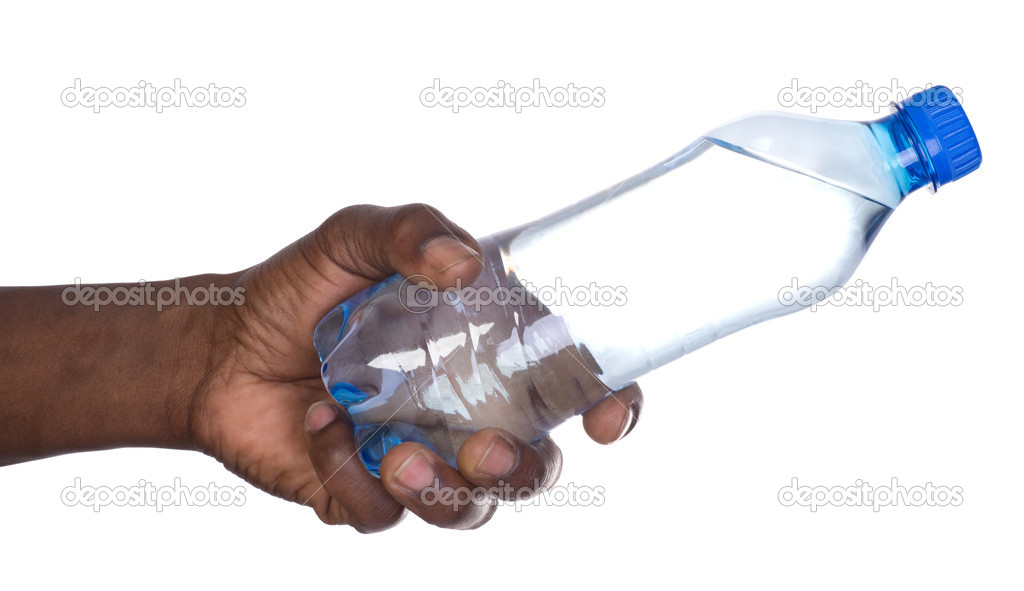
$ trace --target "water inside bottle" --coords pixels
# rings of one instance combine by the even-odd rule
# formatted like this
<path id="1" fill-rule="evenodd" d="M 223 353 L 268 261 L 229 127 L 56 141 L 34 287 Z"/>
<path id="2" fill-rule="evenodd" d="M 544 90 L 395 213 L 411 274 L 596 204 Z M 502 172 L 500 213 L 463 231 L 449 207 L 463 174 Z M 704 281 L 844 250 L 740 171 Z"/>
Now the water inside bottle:
<path id="1" fill-rule="evenodd" d="M 505 236 L 505 256 L 511 273 L 532 285 L 590 286 L 624 293 L 624 298 L 611 304 L 578 301 L 564 297 L 545 301 L 551 312 L 563 318 L 573 339 L 591 353 L 600 369 L 599 376 L 610 388 L 621 388 L 651 370 L 737 330 L 805 307 L 780 301 L 780 290 L 794 284 L 834 290 L 847 281 L 892 209 L 841 184 L 717 138 L 702 138 L 675 156 L 625 182 L 531 226 Z M 575 247 L 587 243 L 585 253 Z"/>
<path id="2" fill-rule="evenodd" d="M 497 425 L 530 442 L 649 371 L 739 329 L 805 307 L 782 301 L 779 293 L 794 284 L 835 290 L 848 279 L 900 196 L 893 182 L 875 169 L 851 172 L 850 156 L 866 168 L 879 166 L 870 130 L 863 124 L 814 120 L 819 146 L 782 135 L 772 118 L 761 135 L 757 125 L 725 126 L 657 165 L 579 203 L 533 223 L 481 240 L 486 269 L 472 286 L 416 315 L 407 311 L 412 291 L 398 276 L 348 301 L 320 324 L 317 339 L 327 385 L 355 422 L 360 458 L 374 474 L 387 451 L 405 440 L 425 443 L 453 466 L 462 441 L 478 428 Z M 480 290 L 519 289 L 534 297 L 527 305 L 480 305 Z"/>

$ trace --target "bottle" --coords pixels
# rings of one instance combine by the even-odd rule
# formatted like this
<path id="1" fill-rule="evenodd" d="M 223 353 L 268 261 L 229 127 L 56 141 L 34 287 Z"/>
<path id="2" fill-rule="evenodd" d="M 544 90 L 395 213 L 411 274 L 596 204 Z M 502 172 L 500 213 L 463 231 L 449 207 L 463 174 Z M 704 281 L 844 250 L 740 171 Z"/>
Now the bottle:
<path id="1" fill-rule="evenodd" d="M 960 104 L 949 89 L 937 85 L 893 106 L 892 114 L 873 122 L 836 121 L 782 113 L 756 113 L 716 128 L 670 158 L 587 199 L 541 219 L 479 240 L 484 269 L 475 283 L 438 293 L 424 277 L 392 277 L 342 302 L 319 323 L 314 338 L 326 387 L 353 419 L 360 459 L 375 476 L 386 451 L 406 440 L 424 443 L 453 466 L 460 444 L 475 430 L 496 425 L 530 442 L 653 369 L 742 328 L 819 303 L 848 280 L 882 225 L 907 194 L 926 186 L 934 191 L 980 167 L 980 146 Z"/>

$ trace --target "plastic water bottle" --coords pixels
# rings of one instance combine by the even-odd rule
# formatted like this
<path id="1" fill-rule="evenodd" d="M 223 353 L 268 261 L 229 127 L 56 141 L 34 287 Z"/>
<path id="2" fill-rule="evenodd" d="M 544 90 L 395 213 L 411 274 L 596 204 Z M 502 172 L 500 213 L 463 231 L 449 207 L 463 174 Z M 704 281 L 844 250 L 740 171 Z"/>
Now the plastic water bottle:
<path id="1" fill-rule="evenodd" d="M 977 169 L 982 161 L 977 139 L 962 107 L 947 87 L 932 87 L 894 106 L 891 114 L 873 122 L 838 121 L 781 113 L 755 113 L 714 129 L 675 155 L 581 202 L 536 221 L 479 240 L 485 267 L 477 282 L 441 293 L 421 278 L 395 276 L 344 301 L 321 321 L 314 334 L 324 381 L 332 397 L 346 408 L 354 423 L 360 458 L 374 475 L 388 450 L 404 441 L 423 442 L 453 466 L 459 447 L 469 434 L 483 427 L 501 427 L 530 442 L 655 368 L 740 329 L 817 303 L 847 282 L 884 222 L 907 194 L 926 186 L 932 191 Z"/>

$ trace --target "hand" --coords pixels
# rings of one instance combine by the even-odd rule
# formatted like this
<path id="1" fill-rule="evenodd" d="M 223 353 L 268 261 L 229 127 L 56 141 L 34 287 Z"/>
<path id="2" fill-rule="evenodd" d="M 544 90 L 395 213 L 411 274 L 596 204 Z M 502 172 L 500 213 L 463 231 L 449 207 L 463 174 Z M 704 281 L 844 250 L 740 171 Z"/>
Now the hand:
<path id="1" fill-rule="evenodd" d="M 362 532 L 380 531 L 399 523 L 407 508 L 426 521 L 447 528 L 475 528 L 488 521 L 497 503 L 456 507 L 421 502 L 420 491 L 438 479 L 440 485 L 454 488 L 497 487 L 500 481 L 515 488 L 552 485 L 561 470 L 561 452 L 548 437 L 530 445 L 501 430 L 488 428 L 472 435 L 459 450 L 457 471 L 421 444 L 405 443 L 390 451 L 384 459 L 379 480 L 370 475 L 356 456 L 352 425 L 343 409 L 331 400 L 321 381 L 318 360 L 312 348 L 314 326 L 339 302 L 394 273 L 426 275 L 441 289 L 473 281 L 481 270 L 478 244 L 471 236 L 428 205 L 410 205 L 394 208 L 356 206 L 339 211 L 317 229 L 261 264 L 231 278 L 244 289 L 245 305 L 217 308 L 211 324 L 214 341 L 208 373 L 190 402 L 188 426 L 193 444 L 254 485 L 283 498 L 311 506 L 322 521 L 329 524 L 348 524 Z M 593 440 L 606 445 L 622 437 L 635 425 L 643 400 L 639 389 L 633 385 L 612 395 L 582 416 L 585 430 Z"/>

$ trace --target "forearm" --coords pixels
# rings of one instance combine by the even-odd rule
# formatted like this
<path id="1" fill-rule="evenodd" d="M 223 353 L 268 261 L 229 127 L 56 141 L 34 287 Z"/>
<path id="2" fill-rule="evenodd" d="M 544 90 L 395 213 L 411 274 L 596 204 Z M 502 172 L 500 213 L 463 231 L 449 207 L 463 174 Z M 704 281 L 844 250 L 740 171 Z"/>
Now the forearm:
<path id="1" fill-rule="evenodd" d="M 68 305 L 75 298 L 61 297 L 67 286 L 0 288 L 0 466 L 65 453 L 127 446 L 190 447 L 189 424 L 190 402 L 206 376 L 211 341 L 211 318 L 218 306 L 188 304 L 184 301 L 161 307 L 144 302 L 133 305 Z M 234 277 L 209 275 L 181 279 L 178 285 L 187 289 L 232 285 Z M 174 282 L 152 283 L 156 291 Z M 125 288 L 141 287 L 137 284 L 124 284 Z"/>

